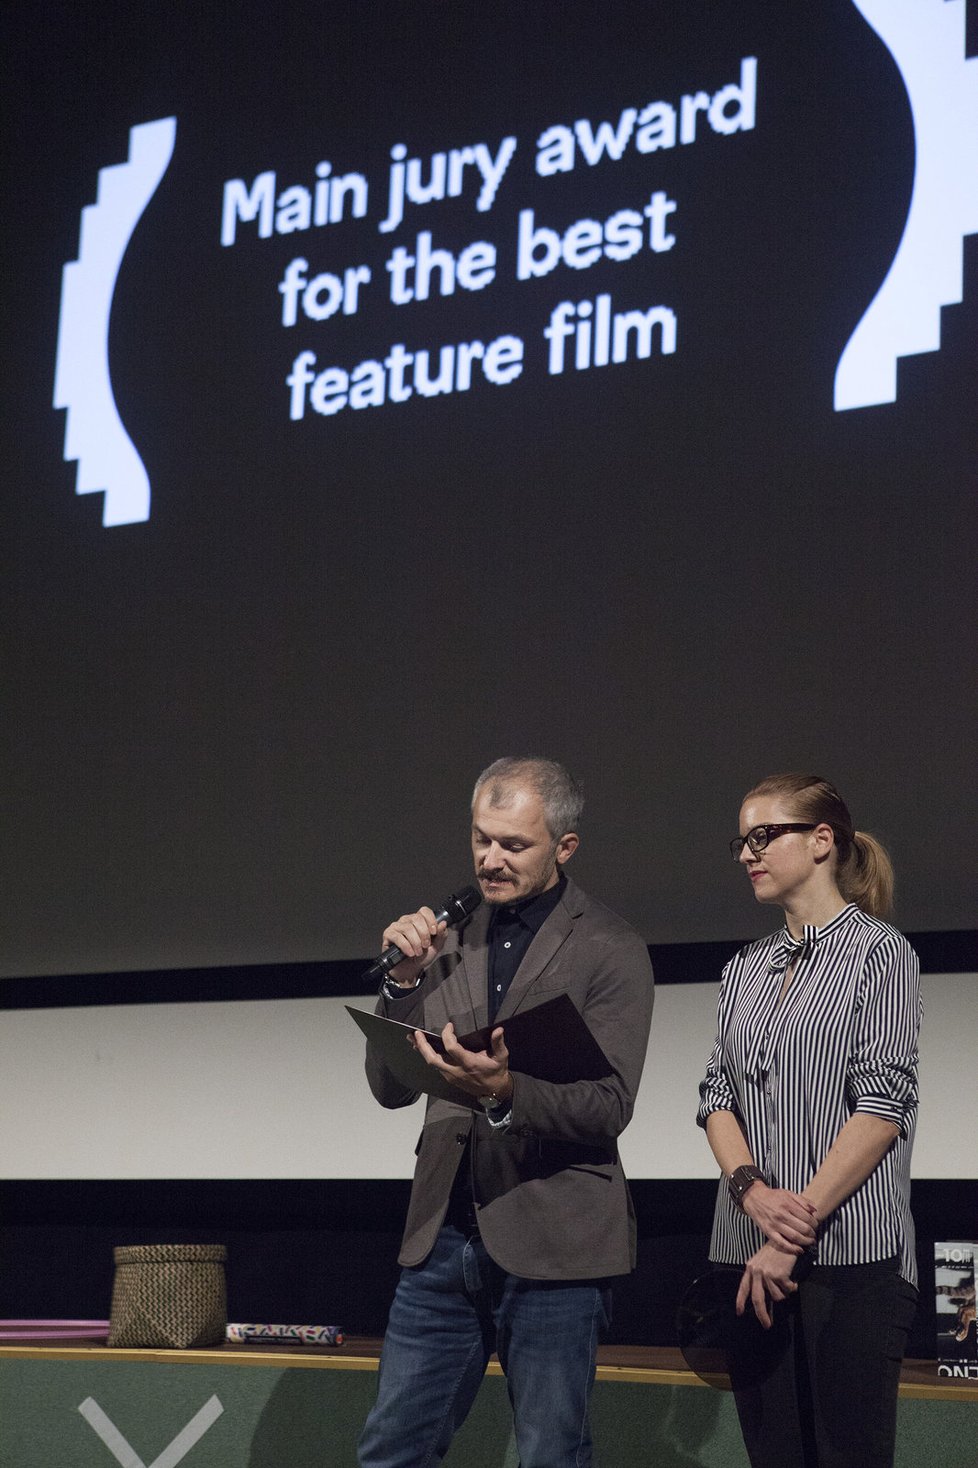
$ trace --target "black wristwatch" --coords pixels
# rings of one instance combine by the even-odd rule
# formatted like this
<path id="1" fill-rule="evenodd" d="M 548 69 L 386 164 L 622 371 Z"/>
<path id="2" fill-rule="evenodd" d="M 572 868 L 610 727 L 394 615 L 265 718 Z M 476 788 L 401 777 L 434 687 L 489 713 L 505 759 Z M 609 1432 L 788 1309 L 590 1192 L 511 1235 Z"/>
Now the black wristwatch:
<path id="1" fill-rule="evenodd" d="M 728 1185 L 731 1197 L 738 1208 L 743 1209 L 743 1199 L 749 1189 L 756 1180 L 764 1181 L 764 1175 L 761 1169 L 751 1163 L 738 1167 L 728 1178 Z"/>

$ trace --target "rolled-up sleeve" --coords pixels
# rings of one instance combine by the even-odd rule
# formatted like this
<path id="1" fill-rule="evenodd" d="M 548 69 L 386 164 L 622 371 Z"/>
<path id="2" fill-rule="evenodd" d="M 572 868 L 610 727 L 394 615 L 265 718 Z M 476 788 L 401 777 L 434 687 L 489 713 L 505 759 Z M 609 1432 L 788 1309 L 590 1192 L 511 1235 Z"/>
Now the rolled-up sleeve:
<path id="1" fill-rule="evenodd" d="M 919 966 L 916 954 L 902 936 L 895 933 L 881 941 L 868 958 L 857 1015 L 854 1042 L 846 1076 L 847 1103 L 851 1111 L 874 1115 L 894 1124 L 907 1137 L 918 1102 L 917 1074 L 919 1029 L 921 1017 Z"/>
<path id="2" fill-rule="evenodd" d="M 735 1094 L 724 1066 L 724 1047 L 723 1040 L 727 1019 L 727 991 L 729 966 L 723 972 L 717 1008 L 717 1037 L 708 1061 L 705 1076 L 699 1087 L 700 1101 L 696 1117 L 697 1124 L 705 1129 L 708 1116 L 715 1111 L 724 1110 L 736 1112 L 737 1108 Z"/>

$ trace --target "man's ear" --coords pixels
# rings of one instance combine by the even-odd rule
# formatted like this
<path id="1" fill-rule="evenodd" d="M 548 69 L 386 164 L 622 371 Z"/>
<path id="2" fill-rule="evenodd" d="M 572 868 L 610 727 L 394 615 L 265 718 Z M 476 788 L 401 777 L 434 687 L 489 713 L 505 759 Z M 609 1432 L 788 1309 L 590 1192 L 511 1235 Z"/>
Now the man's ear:
<path id="1" fill-rule="evenodd" d="M 579 837 L 575 832 L 564 833 L 558 842 L 555 855 L 557 863 L 562 865 L 569 860 L 579 846 Z"/>

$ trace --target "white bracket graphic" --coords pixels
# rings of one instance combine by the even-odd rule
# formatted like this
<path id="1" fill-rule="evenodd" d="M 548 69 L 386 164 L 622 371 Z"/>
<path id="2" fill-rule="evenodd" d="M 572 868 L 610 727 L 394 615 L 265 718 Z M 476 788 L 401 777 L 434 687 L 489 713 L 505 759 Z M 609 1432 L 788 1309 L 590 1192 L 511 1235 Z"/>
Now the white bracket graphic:
<path id="1" fill-rule="evenodd" d="M 77 1409 L 86 1420 L 116 1459 L 121 1468 L 176 1468 L 225 1410 L 216 1395 L 212 1396 L 192 1419 L 152 1463 L 146 1465 L 104 1411 L 92 1397 L 86 1398 Z"/>
<path id="2" fill-rule="evenodd" d="M 76 493 L 104 492 L 103 525 L 108 526 L 146 521 L 150 512 L 150 484 L 143 463 L 122 423 L 112 391 L 108 352 L 109 321 L 117 275 L 126 249 L 137 224 L 169 165 L 175 143 L 176 119 L 171 117 L 130 129 L 129 162 L 100 169 L 96 203 L 81 210 L 79 259 L 64 266 L 55 377 L 54 407 L 67 409 L 64 459 L 78 461 Z"/>
<path id="3" fill-rule="evenodd" d="M 978 59 L 965 58 L 965 0 L 852 0 L 892 54 L 905 83 L 913 119 L 916 155 L 912 195 L 903 234 L 887 275 L 841 355 L 835 376 L 834 409 L 842 410 L 896 401 L 897 358 L 940 349 L 942 306 L 960 303 L 963 295 L 962 239 L 978 230 Z"/>

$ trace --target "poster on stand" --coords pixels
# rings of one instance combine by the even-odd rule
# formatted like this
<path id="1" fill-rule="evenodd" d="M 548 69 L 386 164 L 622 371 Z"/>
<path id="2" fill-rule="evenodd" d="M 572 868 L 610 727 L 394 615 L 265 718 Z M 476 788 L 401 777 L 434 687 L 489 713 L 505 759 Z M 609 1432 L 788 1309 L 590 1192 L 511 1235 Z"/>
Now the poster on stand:
<path id="1" fill-rule="evenodd" d="M 978 1380 L 978 1339 L 976 1323 L 976 1257 L 978 1253 L 978 1241 L 937 1241 L 935 1245 L 935 1280 L 938 1372 L 939 1376 Z"/>

